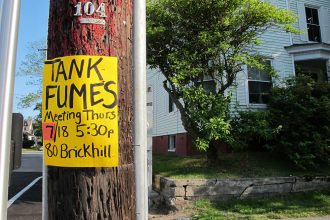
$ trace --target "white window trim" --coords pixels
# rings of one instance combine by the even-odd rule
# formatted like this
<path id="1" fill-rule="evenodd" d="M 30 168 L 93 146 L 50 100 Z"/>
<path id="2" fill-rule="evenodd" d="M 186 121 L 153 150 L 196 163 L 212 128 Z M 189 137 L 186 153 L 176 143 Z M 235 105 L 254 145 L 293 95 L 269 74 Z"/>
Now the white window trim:
<path id="1" fill-rule="evenodd" d="M 307 43 L 315 43 L 315 41 L 309 41 L 307 26 L 307 21 L 305 8 L 307 7 L 309 8 L 313 8 L 318 10 L 319 21 L 321 36 L 321 42 L 330 44 L 330 13 L 329 15 L 330 8 L 327 7 L 323 5 L 317 4 L 318 3 L 311 4 L 308 2 L 300 0 L 301 1 L 297 1 L 297 6 L 298 26 L 299 30 L 303 32 L 299 34 L 300 36 L 300 40 Z"/>
<path id="2" fill-rule="evenodd" d="M 325 43 L 329 44 L 330 42 L 330 8 L 324 7 L 326 6 L 323 6 L 319 7 L 319 20 L 321 28 L 321 34 L 322 42 Z"/>
<path id="3" fill-rule="evenodd" d="M 170 101 L 170 97 L 168 93 L 165 93 L 168 95 L 167 104 L 167 108 L 168 114 L 173 114 L 177 113 L 178 110 L 173 100 L 172 101 L 173 105 L 173 109 L 174 110 L 170 111 L 169 106 Z"/>

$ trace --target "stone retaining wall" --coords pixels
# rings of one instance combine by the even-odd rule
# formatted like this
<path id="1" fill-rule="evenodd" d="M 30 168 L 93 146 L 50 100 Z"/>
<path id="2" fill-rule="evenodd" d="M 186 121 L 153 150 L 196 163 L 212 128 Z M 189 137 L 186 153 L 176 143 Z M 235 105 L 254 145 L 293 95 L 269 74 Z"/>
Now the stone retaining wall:
<path id="1" fill-rule="evenodd" d="M 324 177 L 282 177 L 260 178 L 224 179 L 196 180 L 173 180 L 157 175 L 155 175 L 153 179 L 153 189 L 160 193 L 160 194 L 167 206 L 176 206 L 186 200 L 194 200 L 198 198 L 207 198 L 213 200 L 224 200 L 235 197 L 237 198 L 256 197 L 265 197 L 288 193 L 294 193 L 320 189 L 330 187 L 330 176 Z"/>

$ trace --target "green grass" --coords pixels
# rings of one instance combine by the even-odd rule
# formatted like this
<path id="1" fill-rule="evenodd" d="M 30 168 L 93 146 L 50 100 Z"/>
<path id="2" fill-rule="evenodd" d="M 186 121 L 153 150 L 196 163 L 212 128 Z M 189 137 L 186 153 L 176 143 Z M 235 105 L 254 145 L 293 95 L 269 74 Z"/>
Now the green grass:
<path id="1" fill-rule="evenodd" d="M 313 170 L 301 170 L 297 168 L 289 162 L 271 153 L 231 153 L 222 155 L 221 154 L 217 164 L 211 167 L 207 165 L 206 159 L 204 156 L 184 157 L 180 157 L 172 155 L 162 156 L 164 155 L 154 155 L 153 160 L 153 170 L 155 174 L 158 174 L 175 179 L 194 179 L 217 178 L 232 178 L 255 177 L 289 176 L 307 176 L 326 175 L 330 175 L 330 166 L 322 166 Z"/>
<path id="2" fill-rule="evenodd" d="M 39 152 L 41 151 L 35 148 L 22 148 L 22 152 Z"/>
<path id="3" fill-rule="evenodd" d="M 235 220 L 239 219 L 243 220 L 253 220 L 276 219 L 291 218 L 310 217 L 330 215 L 330 188 L 326 190 L 285 196 L 265 199 L 245 199 L 243 200 L 235 199 L 225 202 L 212 202 L 208 200 L 201 200 L 196 202 L 195 205 L 196 211 L 193 217 L 194 220 Z"/>

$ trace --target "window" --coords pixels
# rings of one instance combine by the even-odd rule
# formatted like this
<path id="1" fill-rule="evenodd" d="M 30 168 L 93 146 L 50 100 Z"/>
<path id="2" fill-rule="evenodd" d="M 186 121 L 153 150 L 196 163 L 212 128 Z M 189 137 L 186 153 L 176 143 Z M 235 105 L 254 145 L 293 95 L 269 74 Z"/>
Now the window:
<path id="1" fill-rule="evenodd" d="M 174 135 L 169 135 L 169 138 L 168 151 L 175 151 L 176 149 L 176 136 Z"/>
<path id="2" fill-rule="evenodd" d="M 148 87 L 147 90 L 147 106 L 150 106 L 148 107 L 152 106 L 152 87 Z"/>
<path id="3" fill-rule="evenodd" d="M 269 74 L 268 74 L 266 70 L 262 70 L 251 67 L 248 67 L 248 81 L 249 99 L 249 103 L 252 104 L 267 104 L 269 97 L 270 90 L 272 86 L 271 78 Z M 271 63 L 269 59 L 265 64 L 270 67 Z"/>
<path id="4" fill-rule="evenodd" d="M 320 24 L 319 20 L 318 9 L 313 8 L 305 7 L 306 17 L 307 27 L 308 33 L 308 37 L 309 41 L 320 42 L 321 42 L 321 33 Z"/>
<path id="5" fill-rule="evenodd" d="M 216 92 L 216 84 L 214 80 L 204 80 L 202 85 L 204 89 L 206 92 L 207 93 L 209 94 L 210 92 L 214 92 L 212 93 Z"/>
<path id="6" fill-rule="evenodd" d="M 215 93 L 216 91 L 216 82 L 211 77 L 206 75 L 206 77 L 205 75 L 202 84 L 201 81 L 196 82 L 196 85 L 199 86 L 201 85 L 205 91 L 207 93 L 205 94 L 210 94 L 211 92 Z"/>
<path id="7" fill-rule="evenodd" d="M 169 106 L 169 112 L 173 112 L 175 108 L 174 102 L 173 101 L 171 97 L 169 95 L 169 104 L 168 102 Z"/>

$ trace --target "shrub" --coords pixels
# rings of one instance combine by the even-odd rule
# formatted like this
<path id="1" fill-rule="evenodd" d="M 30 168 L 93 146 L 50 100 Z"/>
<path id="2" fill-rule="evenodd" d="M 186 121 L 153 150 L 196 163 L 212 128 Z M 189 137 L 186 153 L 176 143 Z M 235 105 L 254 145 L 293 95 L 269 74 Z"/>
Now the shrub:
<path id="1" fill-rule="evenodd" d="M 279 129 L 279 128 L 274 129 L 270 127 L 269 120 L 269 111 L 265 110 L 255 111 L 248 110 L 250 111 L 239 111 L 237 115 L 232 118 L 232 130 L 233 140 L 232 146 L 235 150 L 239 150 L 254 149 L 261 150 L 263 146 L 268 145 L 274 138 Z"/>
<path id="2" fill-rule="evenodd" d="M 23 148 L 31 148 L 35 143 L 35 141 L 33 140 L 29 140 L 27 135 L 25 134 L 23 134 Z"/>
<path id="3" fill-rule="evenodd" d="M 306 76 L 298 76 L 300 77 L 291 78 L 286 81 L 284 87 L 277 87 L 273 88 L 270 100 L 268 107 L 271 127 L 276 127 L 281 126 L 282 128 L 276 138 L 276 144 L 272 149 L 282 152 L 298 166 L 304 168 L 315 167 L 324 162 L 330 164 L 330 84 L 326 83 L 319 83 Z"/>

